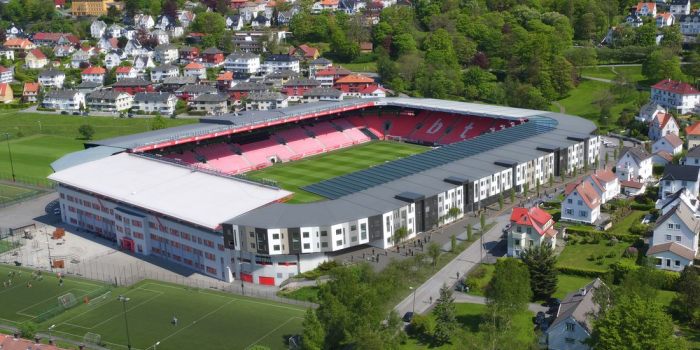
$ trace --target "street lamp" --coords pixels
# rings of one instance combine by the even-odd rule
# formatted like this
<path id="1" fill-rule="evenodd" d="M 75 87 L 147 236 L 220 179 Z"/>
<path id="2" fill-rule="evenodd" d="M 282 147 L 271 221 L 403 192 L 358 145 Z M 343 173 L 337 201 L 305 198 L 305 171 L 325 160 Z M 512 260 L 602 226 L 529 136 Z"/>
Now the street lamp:
<path id="1" fill-rule="evenodd" d="M 9 133 L 5 133 L 5 137 L 6 137 L 8 151 L 11 168 L 12 180 L 14 182 L 16 181 L 16 177 L 15 175 L 13 161 L 11 149 L 10 144 L 10 135 Z"/>
<path id="2" fill-rule="evenodd" d="M 155 343 L 153 347 L 155 349 L 153 350 L 157 350 L 157 346 L 160 345 L 160 341 L 159 341 Z"/>
<path id="3" fill-rule="evenodd" d="M 413 300 L 412 311 L 415 315 L 415 301 L 417 288 L 412 288 L 414 287 L 409 286 L 409 289 L 413 291 Z"/>
<path id="4" fill-rule="evenodd" d="M 127 315 L 126 303 L 131 299 L 122 295 L 119 295 L 117 300 L 122 302 L 123 306 L 123 313 L 124 317 L 125 325 L 127 340 L 127 349 L 131 350 L 131 345 L 129 331 Z"/>

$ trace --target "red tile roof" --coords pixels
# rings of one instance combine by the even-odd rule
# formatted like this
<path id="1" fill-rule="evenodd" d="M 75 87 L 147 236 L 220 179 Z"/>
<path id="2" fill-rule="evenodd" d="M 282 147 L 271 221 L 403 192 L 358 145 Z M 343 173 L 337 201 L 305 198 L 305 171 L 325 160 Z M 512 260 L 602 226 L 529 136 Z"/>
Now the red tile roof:
<path id="1" fill-rule="evenodd" d="M 540 208 L 535 206 L 536 207 L 529 208 L 517 207 L 513 208 L 510 221 L 515 224 L 532 227 L 541 235 L 552 236 L 556 234 L 556 231 L 552 229 L 551 224 L 547 225 L 553 217 L 550 214 Z"/>
<path id="2" fill-rule="evenodd" d="M 8 88 L 10 91 L 10 92 L 12 91 L 11 88 L 8 83 L 0 83 L 0 97 L 4 97 L 7 92 Z"/>
<path id="3" fill-rule="evenodd" d="M 570 195 L 573 191 L 577 191 L 580 196 L 587 207 L 592 208 L 599 206 L 601 203 L 600 197 L 590 183 L 585 182 L 581 180 L 568 184 L 565 188 L 565 194 L 566 196 Z"/>
<path id="4" fill-rule="evenodd" d="M 669 242 L 650 247 L 647 252 L 647 255 L 651 255 L 663 252 L 671 252 L 679 256 L 692 261 L 695 257 L 695 253 L 690 249 L 680 244 L 673 242 Z"/>
<path id="5" fill-rule="evenodd" d="M 127 66 L 116 67 L 116 73 L 127 74 L 131 72 L 133 67 Z"/>
<path id="6" fill-rule="evenodd" d="M 343 76 L 350 75 L 352 72 L 344 68 L 340 67 L 330 67 L 328 68 L 316 71 L 315 76 Z"/>
<path id="7" fill-rule="evenodd" d="M 231 71 L 225 71 L 217 76 L 216 80 L 219 81 L 229 81 L 233 80 L 233 72 Z"/>
<path id="8" fill-rule="evenodd" d="M 47 41 L 58 41 L 62 38 L 64 38 L 70 42 L 74 44 L 79 44 L 80 42 L 79 38 L 73 34 L 69 33 L 64 33 L 42 32 L 34 34 L 33 38 L 34 40 Z"/>
<path id="9" fill-rule="evenodd" d="M 607 169 L 600 169 L 595 172 L 594 175 L 598 180 L 606 183 L 615 181 L 617 178 L 613 172 L 611 170 Z"/>
<path id="10" fill-rule="evenodd" d="M 693 94 L 700 94 L 700 92 L 690 85 L 684 82 L 674 81 L 670 79 L 665 79 L 667 80 L 663 80 L 652 86 L 652 88 L 664 91 L 667 91 L 676 94 L 688 95 Z"/>
<path id="11" fill-rule="evenodd" d="M 25 48 L 33 44 L 32 42 L 27 39 L 21 38 L 9 38 L 11 39 L 7 39 L 3 45 L 9 47 L 18 47 Z"/>
<path id="12" fill-rule="evenodd" d="M 677 123 L 671 114 L 662 112 L 658 112 L 652 120 L 652 123 L 658 123 L 658 124 L 661 129 L 664 129 L 667 124 L 672 120 L 677 126 Z"/>
<path id="13" fill-rule="evenodd" d="M 686 134 L 689 135 L 700 136 L 700 121 L 698 121 L 693 124 L 687 127 L 686 130 Z"/>
<path id="14" fill-rule="evenodd" d="M 335 81 L 339 84 L 348 83 L 374 83 L 374 80 L 368 77 L 361 75 L 350 74 Z"/>
<path id="15" fill-rule="evenodd" d="M 621 187 L 627 187 L 639 189 L 643 188 L 644 184 L 640 182 L 627 180 L 625 180 L 621 181 Z"/>
<path id="16" fill-rule="evenodd" d="M 203 69 L 204 67 L 202 64 L 194 62 L 191 62 L 185 66 L 185 69 Z"/>
<path id="17" fill-rule="evenodd" d="M 24 84 L 24 86 L 23 90 L 26 94 L 26 92 L 33 93 L 38 93 L 39 89 L 39 85 L 38 83 L 28 82 Z"/>
<path id="18" fill-rule="evenodd" d="M 9 69 L 3 66 L 0 66 L 0 73 L 3 73 L 9 71 Z"/>
<path id="19" fill-rule="evenodd" d="M 34 49 L 29 52 L 30 53 L 37 59 L 45 59 L 47 58 L 41 50 L 37 49 Z"/>
<path id="20" fill-rule="evenodd" d="M 652 2 L 639 2 L 636 7 L 637 11 L 641 11 L 644 5 L 648 5 L 647 6 L 650 11 L 654 11 L 656 7 L 656 3 Z"/>
<path id="21" fill-rule="evenodd" d="M 660 151 L 655 154 L 669 162 L 672 161 L 673 157 L 671 154 L 666 151 Z"/>
<path id="22" fill-rule="evenodd" d="M 374 92 L 378 90 L 382 91 L 386 93 L 387 91 L 387 90 L 380 86 L 376 85 L 370 85 L 360 90 L 360 93 L 365 94 L 369 94 Z"/>
<path id="23" fill-rule="evenodd" d="M 18 338 L 14 338 L 13 336 L 9 335 L 0 334 L 0 349 L 5 350 L 25 350 L 29 349 L 34 350 L 62 350 L 62 348 L 59 348 L 54 345 L 42 344 L 37 344 L 30 340 Z"/>
<path id="24" fill-rule="evenodd" d="M 82 74 L 85 75 L 103 75 L 106 73 L 106 69 L 102 67 L 95 66 L 91 66 L 82 71 Z"/>
<path id="25" fill-rule="evenodd" d="M 663 138 L 670 144 L 675 148 L 683 145 L 683 142 L 676 134 L 670 133 Z"/>

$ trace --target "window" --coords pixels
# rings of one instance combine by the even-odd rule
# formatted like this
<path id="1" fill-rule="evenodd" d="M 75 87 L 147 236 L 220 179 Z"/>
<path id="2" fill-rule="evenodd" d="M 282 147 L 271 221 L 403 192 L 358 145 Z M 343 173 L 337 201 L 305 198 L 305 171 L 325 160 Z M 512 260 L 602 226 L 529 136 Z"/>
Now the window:
<path id="1" fill-rule="evenodd" d="M 328 236 L 327 235 L 327 231 L 322 230 L 321 232 L 321 236 L 324 237 Z"/>
<path id="2" fill-rule="evenodd" d="M 673 229 L 673 227 L 674 227 L 672 223 L 669 223 L 667 226 L 668 229 Z"/>
<path id="3" fill-rule="evenodd" d="M 255 243 L 250 243 L 250 247 L 251 249 L 255 249 Z"/>
<path id="4" fill-rule="evenodd" d="M 321 246 L 322 248 L 326 248 L 328 247 L 328 243 L 326 242 L 321 242 Z"/>
<path id="5" fill-rule="evenodd" d="M 575 330 L 575 324 L 570 322 L 567 322 L 566 325 L 566 330 L 572 332 Z"/>
<path id="6" fill-rule="evenodd" d="M 680 230 L 681 226 L 680 224 L 675 224 L 675 228 L 676 230 Z"/>
<path id="7" fill-rule="evenodd" d="M 514 245 L 516 246 L 520 246 L 520 244 L 521 244 L 519 239 L 515 239 L 514 241 Z"/>
<path id="8" fill-rule="evenodd" d="M 304 243 L 303 248 L 306 249 L 310 249 L 310 244 L 308 243 Z"/>
<path id="9" fill-rule="evenodd" d="M 565 342 L 569 344 L 571 344 L 575 343 L 575 339 L 573 338 L 571 338 L 567 337 L 566 339 L 565 337 Z M 568 325 L 567 326 L 568 328 Z"/>
<path id="10" fill-rule="evenodd" d="M 671 259 L 666 259 L 666 267 L 670 267 Z"/>
<path id="11" fill-rule="evenodd" d="M 342 234 L 342 230 L 340 229 L 336 229 L 336 230 L 335 234 L 338 235 Z"/>
<path id="12" fill-rule="evenodd" d="M 337 240 L 336 243 L 336 245 L 343 245 L 343 241 L 341 240 Z"/>
<path id="13" fill-rule="evenodd" d="M 279 239 L 279 234 L 276 233 L 272 235 L 272 239 L 276 239 L 275 240 Z"/>
<path id="14" fill-rule="evenodd" d="M 677 242 L 681 242 L 681 236 L 675 236 L 676 243 Z"/>
<path id="15" fill-rule="evenodd" d="M 578 200 L 577 203 L 579 205 L 583 205 L 583 204 L 582 200 Z"/>
<path id="16" fill-rule="evenodd" d="M 530 227 L 527 228 L 527 233 L 530 234 L 532 233 L 532 228 Z"/>
<path id="17" fill-rule="evenodd" d="M 666 240 L 668 241 L 672 240 L 672 236 L 670 235 L 666 235 Z"/>
<path id="18" fill-rule="evenodd" d="M 681 265 L 679 260 L 675 260 L 674 263 L 675 263 L 675 267 L 680 267 Z"/>
<path id="19" fill-rule="evenodd" d="M 582 217 L 586 217 L 587 216 L 587 212 L 585 211 L 580 211 L 579 215 Z"/>
<path id="20" fill-rule="evenodd" d="M 303 238 L 309 238 L 309 232 L 303 232 Z"/>
<path id="21" fill-rule="evenodd" d="M 351 225 L 350 229 L 351 231 L 355 231 L 357 230 L 357 226 L 355 225 Z"/>
<path id="22" fill-rule="evenodd" d="M 520 233 L 522 232 L 522 228 L 521 226 L 517 226 L 516 230 L 519 234 Z"/>
<path id="23" fill-rule="evenodd" d="M 574 209 L 569 208 L 565 209 L 566 214 L 573 215 L 573 210 Z"/>
<path id="24" fill-rule="evenodd" d="M 273 245 L 273 250 L 275 251 L 279 251 L 280 249 L 280 245 Z"/>

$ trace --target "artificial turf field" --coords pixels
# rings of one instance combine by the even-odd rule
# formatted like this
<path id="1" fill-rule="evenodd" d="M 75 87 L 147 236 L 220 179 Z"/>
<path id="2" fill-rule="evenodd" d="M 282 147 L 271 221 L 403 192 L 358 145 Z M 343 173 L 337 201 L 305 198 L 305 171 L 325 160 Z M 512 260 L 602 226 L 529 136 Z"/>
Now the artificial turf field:
<path id="1" fill-rule="evenodd" d="M 320 200 L 324 197 L 304 191 L 301 187 L 335 177 L 371 167 L 378 164 L 419 153 L 427 151 L 429 147 L 393 141 L 374 141 L 367 143 L 311 157 L 293 162 L 279 164 L 260 170 L 247 173 L 247 178 L 273 180 L 282 188 L 295 193 L 289 203 L 302 203 Z"/>
<path id="2" fill-rule="evenodd" d="M 33 281 L 32 289 L 26 286 L 26 281 L 31 280 L 29 270 L 23 270 L 21 278 L 16 278 L 12 287 L 0 287 L 0 317 L 3 323 L 15 324 L 35 319 L 42 311 L 58 304 L 57 297 L 72 291 L 80 305 L 39 324 L 39 330 L 45 332 L 50 325 L 54 325 L 53 334 L 79 341 L 89 332 L 99 334 L 106 347 L 112 349 L 126 349 L 127 342 L 122 303 L 116 300 L 119 294 L 128 297 L 127 312 L 132 349 L 152 349 L 155 342 L 160 342 L 159 349 L 245 349 L 257 344 L 274 349 L 287 349 L 286 341 L 291 335 L 300 334 L 304 308 L 212 291 L 186 288 L 181 286 L 152 281 L 145 281 L 129 288 L 114 288 L 106 295 L 94 298 L 87 304 L 83 303 L 82 295 L 99 290 L 105 286 L 98 283 L 65 277 L 63 287 L 59 286 L 56 276 L 45 273 L 43 282 Z M 15 268 L 0 265 L 0 280 L 5 281 L 9 272 Z M 171 323 L 174 316 L 179 320 L 177 326 Z"/>
<path id="3" fill-rule="evenodd" d="M 15 200 L 28 197 L 39 192 L 39 191 L 32 189 L 20 186 L 18 186 L 6 183 L 0 183 L 0 204 L 6 203 Z"/>

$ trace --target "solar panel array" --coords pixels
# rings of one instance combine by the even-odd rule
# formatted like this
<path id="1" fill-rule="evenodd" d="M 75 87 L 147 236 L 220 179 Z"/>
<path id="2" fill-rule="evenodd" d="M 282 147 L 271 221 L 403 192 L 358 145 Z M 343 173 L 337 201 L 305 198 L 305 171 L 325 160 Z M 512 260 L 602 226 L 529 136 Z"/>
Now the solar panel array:
<path id="1" fill-rule="evenodd" d="M 472 139 L 440 147 L 436 149 L 372 167 L 367 169 L 344 175 L 303 187 L 307 191 L 331 199 L 335 199 L 411 175 L 440 166 L 502 146 L 525 139 L 553 130 L 557 122 L 551 118 L 537 117 L 531 117 L 528 122 L 496 132 L 482 135 Z"/>

